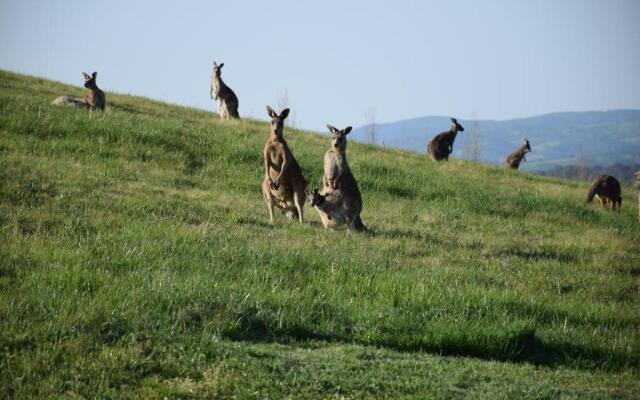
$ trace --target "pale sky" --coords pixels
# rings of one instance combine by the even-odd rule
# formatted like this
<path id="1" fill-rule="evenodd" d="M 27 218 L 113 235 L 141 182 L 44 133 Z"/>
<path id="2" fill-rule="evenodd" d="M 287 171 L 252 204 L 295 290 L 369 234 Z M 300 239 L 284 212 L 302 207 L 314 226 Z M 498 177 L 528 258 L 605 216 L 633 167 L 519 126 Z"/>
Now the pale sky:
<path id="1" fill-rule="evenodd" d="M 506 119 L 560 111 L 582 111 L 640 107 L 640 0 L 564 0 L 350 1 L 99 1 L 0 0 L 0 68 L 74 84 L 82 85 L 82 72 L 99 71 L 98 84 L 104 90 L 139 95 L 214 111 L 215 107 L 208 95 L 212 61 L 224 62 L 223 78 L 239 97 L 241 115 L 266 120 L 265 105 L 277 106 L 279 95 L 286 89 L 297 127 L 323 131 L 327 122 L 339 127 L 365 124 L 365 111 L 375 106 L 378 123 L 430 115 L 454 115 L 461 118 Z"/>

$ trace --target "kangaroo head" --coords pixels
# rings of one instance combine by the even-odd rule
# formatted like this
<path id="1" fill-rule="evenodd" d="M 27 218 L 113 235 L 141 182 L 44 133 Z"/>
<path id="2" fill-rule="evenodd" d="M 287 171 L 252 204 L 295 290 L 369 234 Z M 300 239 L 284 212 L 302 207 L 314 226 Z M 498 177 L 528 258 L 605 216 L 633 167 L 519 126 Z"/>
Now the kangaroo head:
<path id="1" fill-rule="evenodd" d="M 214 76 L 218 78 L 221 76 L 221 69 L 224 65 L 224 63 L 219 64 L 219 66 L 214 60 L 213 67 Z"/>
<path id="2" fill-rule="evenodd" d="M 327 125 L 327 129 L 328 128 L 332 135 L 332 147 L 333 147 L 339 150 L 345 150 L 347 141 L 346 136 L 351 132 L 352 128 L 350 125 L 342 130 L 339 130 L 331 125 Z"/>
<path id="3" fill-rule="evenodd" d="M 458 123 L 457 119 L 453 118 L 451 118 L 452 126 L 450 129 L 450 131 L 455 132 L 463 132 L 464 130 L 464 128 Z"/>
<path id="4" fill-rule="evenodd" d="M 325 200 L 325 196 L 321 195 L 318 190 L 319 189 L 315 189 L 312 191 L 307 190 L 309 189 L 305 189 L 305 193 L 309 199 L 312 207 L 318 206 L 322 204 Z"/>
<path id="5" fill-rule="evenodd" d="M 269 106 L 267 106 L 267 114 L 271 117 L 272 121 L 271 120 L 272 132 L 274 133 L 279 137 L 281 137 L 283 133 L 285 120 L 289 114 L 290 110 L 287 108 L 283 110 L 279 115 Z"/>
<path id="6" fill-rule="evenodd" d="M 635 172 L 634 174 L 636 181 L 640 183 L 640 171 Z"/>
<path id="7" fill-rule="evenodd" d="M 83 72 L 84 80 L 84 87 L 89 89 L 93 89 L 97 88 L 96 80 L 97 76 L 97 72 L 93 72 L 91 75 L 87 75 L 89 74 Z"/>
<path id="8" fill-rule="evenodd" d="M 530 146 L 530 142 L 525 138 L 523 143 L 525 150 L 525 154 L 526 152 L 530 152 L 532 151 Z"/>

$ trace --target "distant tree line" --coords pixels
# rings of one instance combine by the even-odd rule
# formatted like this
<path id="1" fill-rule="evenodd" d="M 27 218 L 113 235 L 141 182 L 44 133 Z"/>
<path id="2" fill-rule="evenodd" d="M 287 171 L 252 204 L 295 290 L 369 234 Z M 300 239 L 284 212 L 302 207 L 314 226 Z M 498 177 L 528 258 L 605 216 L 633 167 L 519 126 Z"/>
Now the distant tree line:
<path id="1" fill-rule="evenodd" d="M 582 180 L 590 181 L 599 175 L 606 174 L 616 177 L 620 182 L 631 183 L 635 182 L 634 173 L 640 170 L 640 163 L 617 163 L 605 167 L 598 165 L 584 165 L 583 163 L 577 162 L 575 165 L 555 166 L 549 170 L 545 171 L 534 171 L 533 173 L 540 175 L 556 177 L 567 179 Z"/>

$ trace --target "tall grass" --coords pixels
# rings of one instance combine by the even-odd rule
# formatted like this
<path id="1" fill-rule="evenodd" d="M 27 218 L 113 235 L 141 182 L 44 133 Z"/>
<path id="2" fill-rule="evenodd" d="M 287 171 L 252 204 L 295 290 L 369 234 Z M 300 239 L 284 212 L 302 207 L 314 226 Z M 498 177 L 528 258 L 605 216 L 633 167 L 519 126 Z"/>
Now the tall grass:
<path id="1" fill-rule="evenodd" d="M 466 379 L 451 379 L 469 368 L 500 372 L 499 385 L 506 385 L 523 397 L 567 395 L 575 396 L 638 395 L 637 373 L 640 366 L 640 233 L 632 190 L 624 189 L 623 213 L 611 213 L 583 202 L 587 184 L 543 178 L 462 161 L 434 164 L 423 155 L 350 143 L 346 153 L 364 196 L 363 220 L 371 229 L 366 235 L 324 230 L 315 211 L 307 207 L 308 223 L 301 226 L 278 216 L 275 228 L 269 225 L 259 186 L 263 172 L 261 152 L 269 127 L 258 121 L 221 121 L 213 113 L 108 93 L 105 113 L 49 106 L 57 94 L 79 95 L 81 90 L 48 81 L 1 72 L 0 83 L 0 335 L 2 395 L 20 397 L 70 395 L 115 397 L 200 396 L 281 397 L 285 394 L 367 396 L 482 394 L 500 393 L 499 386 L 451 389 Z M 287 128 L 285 135 L 311 186 L 320 185 L 323 155 L 329 142 L 328 138 Z M 333 373 L 363 362 L 378 372 L 377 389 L 369 387 L 362 372 Z M 441 386 L 430 386 L 418 366 L 440 365 Z M 308 375 L 316 363 L 323 366 L 324 387 Z M 414 384 L 394 384 L 400 377 L 415 376 Z M 543 390 L 539 383 L 548 379 L 555 383 Z M 299 371 L 301 381 L 291 380 L 291 371 Z M 473 373 L 477 379 L 491 379 L 487 373 Z M 273 366 L 291 359 L 291 368 Z"/>

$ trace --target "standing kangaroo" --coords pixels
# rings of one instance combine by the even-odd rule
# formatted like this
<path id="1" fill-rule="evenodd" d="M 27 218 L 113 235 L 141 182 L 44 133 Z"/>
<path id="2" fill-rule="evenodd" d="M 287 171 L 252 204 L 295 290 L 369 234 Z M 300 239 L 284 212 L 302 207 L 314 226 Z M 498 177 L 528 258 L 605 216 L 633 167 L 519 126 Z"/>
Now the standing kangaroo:
<path id="1" fill-rule="evenodd" d="M 463 132 L 464 128 L 459 124 L 455 118 L 451 118 L 452 125 L 449 131 L 443 132 L 435 136 L 428 145 L 428 154 L 430 155 L 431 159 L 435 161 L 448 160 L 449 156 L 453 150 L 453 145 L 458 132 Z"/>
<path id="2" fill-rule="evenodd" d="M 640 188 L 640 171 L 636 171 L 634 175 L 635 177 L 637 186 Z M 640 222 L 640 194 L 639 192 L 638 201 L 639 210 L 639 214 L 638 218 Z"/>
<path id="3" fill-rule="evenodd" d="M 531 152 L 530 142 L 525 138 L 521 146 L 515 151 L 508 156 L 506 160 L 504 165 L 505 169 L 518 169 L 521 161 L 526 161 L 525 155 L 529 152 Z"/>
<path id="4" fill-rule="evenodd" d="M 267 105 L 267 113 L 272 118 L 270 135 L 265 145 L 263 154 L 264 158 L 265 175 L 262 184 L 263 196 L 268 208 L 271 224 L 274 224 L 274 206 L 280 208 L 282 212 L 290 218 L 298 217 L 299 221 L 303 223 L 303 209 L 306 198 L 305 194 L 306 182 L 299 166 L 283 137 L 284 122 L 289 113 L 289 109 L 284 109 L 279 116 L 271 107 Z"/>
<path id="5" fill-rule="evenodd" d="M 224 65 L 224 63 L 218 64 L 214 61 L 213 73 L 211 78 L 210 97 L 216 100 L 220 117 L 223 119 L 235 118 L 239 119 L 238 108 L 239 104 L 238 99 L 233 90 L 224 83 L 221 78 L 221 69 Z"/>
<path id="6" fill-rule="evenodd" d="M 607 175 L 601 175 L 595 178 L 588 192 L 586 200 L 588 203 L 592 201 L 594 196 L 597 196 L 601 205 L 604 206 L 608 204 L 611 211 L 617 208 L 619 213 L 622 201 L 621 192 L 621 187 L 619 181 L 614 177 Z"/>
<path id="7" fill-rule="evenodd" d="M 341 131 L 330 125 L 326 126 L 332 134 L 331 146 L 324 156 L 324 173 L 322 194 L 317 190 L 306 192 L 310 199 L 311 204 L 318 212 L 325 228 L 336 228 L 346 224 L 349 230 L 364 231 L 367 229 L 361 219 L 360 215 L 362 208 L 362 198 L 356 181 L 349 167 L 346 157 L 346 136 L 353 128 L 349 126 Z"/>
<path id="8" fill-rule="evenodd" d="M 86 107 L 92 109 L 104 110 L 106 103 L 105 93 L 97 87 L 96 80 L 97 76 L 97 72 L 93 72 L 91 76 L 83 72 L 84 80 L 84 87 L 90 91 L 81 99 L 65 96 L 61 96 L 55 99 L 52 103 L 54 105 L 63 105 L 79 107 Z"/>

